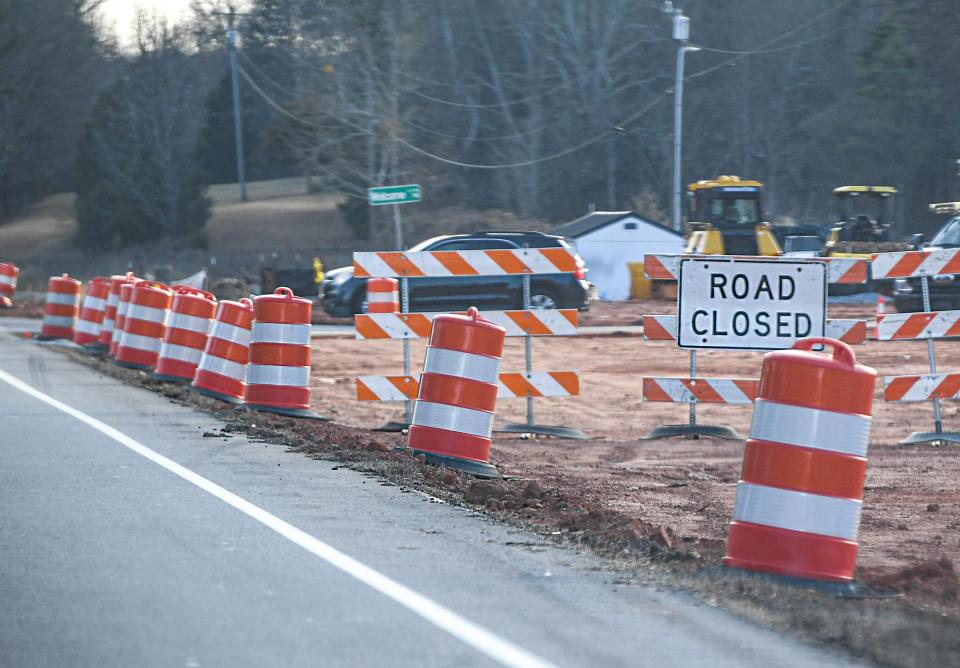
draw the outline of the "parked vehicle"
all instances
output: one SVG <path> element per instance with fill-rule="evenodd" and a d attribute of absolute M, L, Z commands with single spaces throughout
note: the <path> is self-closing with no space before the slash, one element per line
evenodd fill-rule
<path fill-rule="evenodd" d="M 523 278 L 520 274 L 464 277 L 422 277 L 409 279 L 410 312 L 438 312 L 461 311 L 473 306 L 483 310 L 523 309 Z M 563 247 L 575 253 L 564 237 L 536 232 L 484 232 L 472 234 L 445 235 L 428 239 L 412 247 L 410 251 L 448 251 Z M 530 307 L 539 309 L 572 308 L 588 309 L 590 284 L 586 280 L 587 267 L 577 255 L 579 269 L 574 273 L 540 274 L 531 276 Z M 336 318 L 366 312 L 366 279 L 354 277 L 352 267 L 341 267 L 327 272 L 320 288 L 325 311 Z"/>
<path fill-rule="evenodd" d="M 932 310 L 949 310 L 960 309 L 960 275 L 937 275 L 928 280 L 928 285 Z M 937 213 L 949 215 L 949 219 L 925 248 L 960 248 L 960 202 L 930 204 L 930 208 Z M 893 286 L 894 303 L 898 312 L 916 312 L 923 311 L 921 279 L 917 278 L 895 279 Z"/>
<path fill-rule="evenodd" d="M 722 175 L 715 179 L 703 180 L 688 185 L 688 215 L 691 230 L 685 250 L 685 254 L 771 256 L 783 255 L 774 233 L 771 223 L 765 221 L 762 205 L 763 183 L 753 180 L 744 180 L 732 175 Z"/>
<path fill-rule="evenodd" d="M 822 254 L 824 243 L 820 237 L 811 235 L 792 235 L 785 238 L 783 257 L 810 258 L 820 257 Z"/>

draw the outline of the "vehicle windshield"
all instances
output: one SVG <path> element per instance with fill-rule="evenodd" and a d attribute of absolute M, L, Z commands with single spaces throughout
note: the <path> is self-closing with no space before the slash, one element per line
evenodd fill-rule
<path fill-rule="evenodd" d="M 946 248 L 953 247 L 960 247 L 960 216 L 954 218 L 950 221 L 935 235 L 930 244 L 933 247 L 942 247 Z"/>
<path fill-rule="evenodd" d="M 784 251 L 788 252 L 803 251 L 819 251 L 823 248 L 823 243 L 818 236 L 790 236 L 786 238 Z"/>
<path fill-rule="evenodd" d="M 715 198 L 708 201 L 708 216 L 711 223 L 734 225 L 757 225 L 760 221 L 758 200 L 754 198 Z"/>
<path fill-rule="evenodd" d="M 436 237 L 428 238 L 416 244 L 408 249 L 410 251 L 421 251 L 425 250 L 430 246 L 446 238 L 447 237 L 438 236 Z"/>

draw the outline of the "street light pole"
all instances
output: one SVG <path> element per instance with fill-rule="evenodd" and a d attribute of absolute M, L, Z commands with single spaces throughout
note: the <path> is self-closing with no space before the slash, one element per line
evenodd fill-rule
<path fill-rule="evenodd" d="M 231 72 L 233 108 L 235 131 L 235 144 L 237 168 L 237 175 L 240 189 L 241 201 L 248 201 L 246 185 L 242 132 L 242 121 L 238 80 L 236 48 L 237 48 L 237 31 L 231 29 L 227 34 L 227 39 Z"/>
<path fill-rule="evenodd" d="M 698 47 L 686 44 L 689 37 L 689 18 L 682 14 L 681 10 L 676 10 L 673 19 L 673 37 L 681 43 L 677 52 L 675 86 L 674 121 L 673 189 L 672 208 L 672 221 L 674 229 L 678 232 L 682 232 L 681 219 L 681 168 L 682 146 L 682 104 L 685 52 L 701 50 Z"/>

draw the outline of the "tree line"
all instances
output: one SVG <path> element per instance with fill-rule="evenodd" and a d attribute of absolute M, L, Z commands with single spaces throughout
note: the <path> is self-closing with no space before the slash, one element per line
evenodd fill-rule
<path fill-rule="evenodd" d="M 225 48 L 227 30 L 238 30 L 245 158 L 249 179 L 304 175 L 315 189 L 343 193 L 343 210 L 359 237 L 387 236 L 386 226 L 365 203 L 366 187 L 392 183 L 423 182 L 428 201 L 504 210 L 525 218 L 565 222 L 589 209 L 635 209 L 659 219 L 670 206 L 674 66 L 677 46 L 659 0 L 194 0 L 190 19 L 173 27 L 141 14 L 133 50 L 120 50 L 96 25 L 97 0 L 0 0 L 0 216 L 53 191 L 75 189 L 82 244 L 90 248 L 112 247 L 172 235 L 200 244 L 209 209 L 205 185 L 236 180 L 231 93 Z M 839 184 L 894 184 L 903 193 L 901 212 L 907 231 L 928 231 L 938 222 L 926 212 L 926 202 L 960 198 L 960 121 L 955 71 L 960 45 L 950 32 L 960 17 L 960 4 L 950 0 L 834 0 L 691 0 L 677 3 L 691 19 L 693 50 L 686 55 L 683 176 L 686 182 L 728 173 L 758 179 L 767 184 L 767 210 L 776 218 L 823 225 L 832 219 L 831 189 Z"/>

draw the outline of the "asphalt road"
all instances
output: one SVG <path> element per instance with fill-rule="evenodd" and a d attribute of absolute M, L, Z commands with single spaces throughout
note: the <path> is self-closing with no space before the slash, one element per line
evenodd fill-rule
<path fill-rule="evenodd" d="M 622 584 L 593 557 L 544 543 L 540 538 L 368 476 L 241 437 L 202 437 L 222 426 L 211 417 L 95 373 L 51 348 L 0 333 L 0 666 L 422 666 L 547 665 L 570 666 L 851 666 L 844 658 L 757 627 L 685 595 Z"/>

